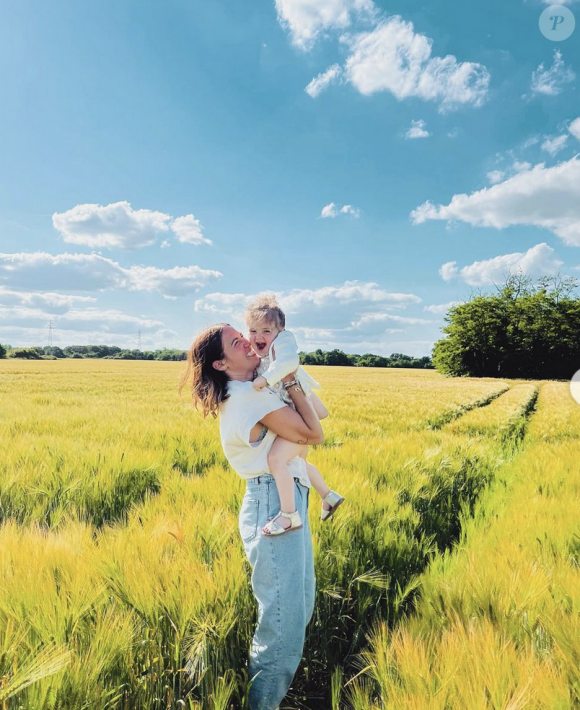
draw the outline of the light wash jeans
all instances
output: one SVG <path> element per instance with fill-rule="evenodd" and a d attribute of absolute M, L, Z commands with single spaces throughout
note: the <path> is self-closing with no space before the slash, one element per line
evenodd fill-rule
<path fill-rule="evenodd" d="M 309 489 L 295 479 L 295 503 L 303 522 L 302 528 L 277 536 L 262 535 L 261 529 L 269 519 L 276 516 L 280 509 L 280 502 L 274 478 L 270 473 L 248 480 L 239 518 L 239 528 L 246 554 L 252 568 L 251 582 L 253 592 L 258 604 L 258 622 L 251 645 L 249 676 L 252 681 L 249 698 L 251 710 L 275 710 L 287 693 L 302 656 L 306 627 L 310 620 L 314 609 L 315 581 L 311 534 L 308 519 L 308 507 Z"/>

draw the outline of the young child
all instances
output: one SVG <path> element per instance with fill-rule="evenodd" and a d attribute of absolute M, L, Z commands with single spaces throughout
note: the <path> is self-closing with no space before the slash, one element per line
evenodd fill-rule
<path fill-rule="evenodd" d="M 295 407 L 281 380 L 285 376 L 296 371 L 296 379 L 311 402 L 320 419 L 328 416 L 325 407 L 312 389 L 320 389 L 320 385 L 300 366 L 296 340 L 290 331 L 285 330 L 285 316 L 273 295 L 260 297 L 247 308 L 246 315 L 250 343 L 262 360 L 258 368 L 258 376 L 253 382 L 254 389 L 259 390 L 267 386 L 274 390 L 285 403 Z M 308 449 L 306 445 L 296 444 L 278 436 L 272 445 L 268 458 L 268 462 L 278 490 L 281 506 L 279 514 L 262 528 L 263 534 L 278 535 L 303 526 L 295 506 L 293 477 L 288 469 L 288 463 L 298 455 L 306 460 Z M 339 494 L 329 489 L 318 469 L 307 461 L 306 466 L 310 482 L 323 500 L 321 518 L 326 521 L 344 500 Z"/>

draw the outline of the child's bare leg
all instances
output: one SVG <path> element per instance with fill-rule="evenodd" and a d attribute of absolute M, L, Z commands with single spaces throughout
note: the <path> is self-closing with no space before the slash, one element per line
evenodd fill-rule
<path fill-rule="evenodd" d="M 275 480 L 280 500 L 280 508 L 282 512 L 291 513 L 295 511 L 294 478 L 288 467 L 288 463 L 294 458 L 302 452 L 303 445 L 293 443 L 278 436 L 273 443 L 268 456 L 268 464 L 271 472 Z M 286 528 L 290 526 L 290 521 L 286 518 L 278 516 L 274 521 Z"/>
<path fill-rule="evenodd" d="M 307 462 L 307 470 L 310 481 L 312 485 L 323 500 L 330 492 L 330 489 L 324 480 L 318 469 L 312 464 Z M 331 506 L 327 503 L 323 501 L 323 507 L 327 510 L 329 510 Z"/>

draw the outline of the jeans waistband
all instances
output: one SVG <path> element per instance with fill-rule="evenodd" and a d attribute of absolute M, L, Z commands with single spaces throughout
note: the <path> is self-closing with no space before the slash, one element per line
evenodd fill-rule
<path fill-rule="evenodd" d="M 274 476 L 269 473 L 265 473 L 249 479 L 246 479 L 247 486 L 263 485 L 275 482 Z M 295 482 L 300 482 L 300 479 L 298 477 L 294 477 Z"/>

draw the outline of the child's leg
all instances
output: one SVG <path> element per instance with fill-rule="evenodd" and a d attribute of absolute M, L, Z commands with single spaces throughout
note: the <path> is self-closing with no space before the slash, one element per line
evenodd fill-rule
<path fill-rule="evenodd" d="M 312 464 L 307 462 L 307 470 L 310 481 L 312 485 L 323 500 L 330 492 L 330 489 L 324 480 L 318 469 Z M 323 501 L 323 507 L 327 510 L 329 510 L 331 506 L 327 503 Z"/>
<path fill-rule="evenodd" d="M 280 510 L 289 513 L 296 511 L 294 493 L 294 478 L 288 468 L 288 462 L 301 453 L 303 445 L 293 443 L 278 436 L 273 443 L 268 456 L 268 464 L 271 472 L 275 480 L 280 500 Z M 286 528 L 291 524 L 288 519 L 279 516 L 274 520 L 279 524 Z"/>
<path fill-rule="evenodd" d="M 310 482 L 322 499 L 323 499 L 330 493 L 330 489 L 327 485 L 318 469 L 312 464 L 306 461 L 306 457 L 308 452 L 308 447 L 305 445 L 299 455 L 305 460 L 308 474 Z M 329 510 L 331 506 L 327 503 L 323 501 L 323 507 L 327 510 Z"/>

